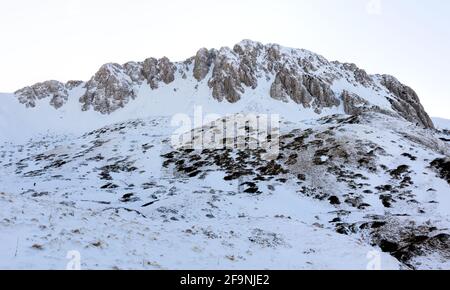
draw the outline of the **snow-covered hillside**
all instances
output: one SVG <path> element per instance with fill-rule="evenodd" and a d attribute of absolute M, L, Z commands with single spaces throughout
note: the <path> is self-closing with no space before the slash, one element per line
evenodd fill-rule
<path fill-rule="evenodd" d="M 106 63 L 89 81 L 70 81 L 66 84 L 55 81 L 42 82 L 22 89 L 13 94 L 0 95 L 1 138 L 5 140 L 18 137 L 22 139 L 43 132 L 73 132 L 78 133 L 112 123 L 151 116 L 172 116 L 178 113 L 193 114 L 194 106 L 202 106 L 204 113 L 224 114 L 243 112 L 277 113 L 290 120 L 304 120 L 337 113 L 344 114 L 353 114 L 368 110 L 396 116 L 430 129 L 433 125 L 414 91 L 391 76 L 383 75 L 370 75 L 353 64 L 330 62 L 321 56 L 305 50 L 288 48 L 273 44 L 264 44 L 247 40 L 236 44 L 235 48 L 200 49 L 195 56 L 183 62 L 172 63 L 166 58 L 159 59 L 149 58 L 142 62 L 130 62 L 123 65 Z"/>
<path fill-rule="evenodd" d="M 89 82 L 45 82 L 0 97 L 0 268 L 64 269 L 68 262 L 67 253 L 77 251 L 81 256 L 81 267 L 87 269 L 329 269 L 450 269 L 450 143 L 448 132 L 436 130 L 413 90 L 389 76 L 369 75 L 354 65 L 332 62 L 307 51 L 243 41 L 232 49 L 200 50 L 195 57 L 179 63 L 172 63 L 167 59 L 104 65 Z M 181 147 L 173 147 L 174 116 L 181 113 L 193 118 L 200 107 L 203 115 L 216 114 L 216 118 L 193 128 L 193 132 L 205 134 L 221 132 L 220 124 L 239 113 L 263 113 L 280 115 L 279 132 L 269 138 L 279 140 L 278 154 L 269 158 L 265 148 L 246 148 L 248 136 L 237 136 L 235 148 L 190 148 L 188 144 L 197 142 L 195 136 Z M 261 129 L 245 125 L 245 134 Z"/>

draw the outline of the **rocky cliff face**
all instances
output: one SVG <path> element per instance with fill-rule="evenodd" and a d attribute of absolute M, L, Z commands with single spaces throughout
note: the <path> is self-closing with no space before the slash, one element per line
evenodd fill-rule
<path fill-rule="evenodd" d="M 329 107 L 338 106 L 340 102 L 335 95 L 327 83 L 314 76 L 297 72 L 298 71 L 289 70 L 282 68 L 277 74 L 271 88 L 270 94 L 272 98 L 287 101 L 288 97 L 298 104 L 300 104 L 307 108 L 312 106 L 318 114 L 320 113 L 322 108 Z"/>
<path fill-rule="evenodd" d="M 104 114 L 110 113 L 126 105 L 130 100 L 135 98 L 136 94 L 133 85 L 133 81 L 129 75 L 126 72 L 125 68 L 117 64 L 107 64 L 102 67 L 90 81 L 86 85 L 86 92 L 80 99 L 80 101 L 83 105 L 83 110 L 87 110 L 91 108 Z"/>
<path fill-rule="evenodd" d="M 403 117 L 411 122 L 415 122 L 429 128 L 433 128 L 433 123 L 431 119 L 425 111 L 423 107 L 420 102 L 419 98 L 413 89 L 401 83 L 395 78 L 391 76 L 387 75 L 383 75 L 381 83 L 396 97 L 387 99 L 391 102 L 393 108 Z"/>
<path fill-rule="evenodd" d="M 157 90 L 162 86 L 171 84 L 178 79 L 196 87 L 203 84 L 209 88 L 212 97 L 219 102 L 237 103 L 249 92 L 255 91 L 265 97 L 289 103 L 293 102 L 301 108 L 309 108 L 320 114 L 325 108 L 342 107 L 343 113 L 356 114 L 362 110 L 372 110 L 396 114 L 400 117 L 426 128 L 434 128 L 433 123 L 425 111 L 416 93 L 410 88 L 391 76 L 370 75 L 353 64 L 330 62 L 318 55 L 305 50 L 287 48 L 274 44 L 264 45 L 260 43 L 246 40 L 239 43 L 232 48 L 211 49 L 201 48 L 195 56 L 183 62 L 173 63 L 167 58 L 158 59 L 149 58 L 142 62 L 130 62 L 123 65 L 115 64 L 105 64 L 84 87 L 85 91 L 79 98 L 83 110 L 93 109 L 103 114 L 109 114 L 123 107 L 139 96 L 139 89 L 143 86 L 148 86 L 153 90 Z M 65 84 L 55 81 L 49 81 L 25 88 L 16 92 L 19 101 L 29 107 L 36 107 L 36 101 L 45 98 L 50 98 L 50 104 L 56 108 L 63 106 L 67 100 L 74 84 Z M 344 83 L 344 88 L 338 85 Z M 383 102 L 388 105 L 380 106 Z"/>
<path fill-rule="evenodd" d="M 50 99 L 49 104 L 56 109 L 61 108 L 67 101 L 69 96 L 68 91 L 73 89 L 81 85 L 83 83 L 80 81 L 70 81 L 66 84 L 53 80 L 44 82 L 38 83 L 29 87 L 26 87 L 16 92 L 15 93 L 19 101 L 27 107 L 33 108 L 37 106 L 37 101 L 43 99 Z"/>

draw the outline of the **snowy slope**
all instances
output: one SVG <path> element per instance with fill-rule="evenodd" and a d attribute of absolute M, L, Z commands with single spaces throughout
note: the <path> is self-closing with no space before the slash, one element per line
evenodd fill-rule
<path fill-rule="evenodd" d="M 348 238 L 324 229 L 315 215 L 325 214 L 333 209 L 330 205 L 320 203 L 279 188 L 276 192 L 259 197 L 248 195 L 236 195 L 236 183 L 223 183 L 223 172 L 212 173 L 202 181 L 176 178 L 162 172 L 162 138 L 170 129 L 165 118 L 145 122 L 139 121 L 125 124 L 126 128 L 115 131 L 119 126 L 98 135 L 58 141 L 50 139 L 47 144 L 30 144 L 26 147 L 32 152 L 12 154 L 20 159 L 45 150 L 45 155 L 66 156 L 69 163 L 43 173 L 35 172 L 51 162 L 52 158 L 37 163 L 33 157 L 21 161 L 19 167 L 6 165 L 2 179 L 2 191 L 10 193 L 0 195 L 2 209 L 2 268 L 52 268 L 59 269 L 65 267 L 67 250 L 79 250 L 82 254 L 84 268 L 141 268 L 145 269 L 208 268 L 326 269 L 365 268 L 367 263 L 367 253 L 374 249 L 353 238 Z M 98 168 L 112 162 L 100 159 L 103 155 L 115 160 L 122 160 L 126 156 L 138 169 L 139 173 L 113 173 L 113 182 L 118 183 L 118 188 L 100 189 L 110 181 L 97 178 Z M 400 267 L 399 263 L 387 255 L 383 255 L 384 268 L 392 269 Z M 111 140 L 80 157 L 78 153 L 96 141 Z M 130 201 L 124 202 L 122 196 L 129 191 L 136 192 Z M 33 244 L 42 246 L 41 250 L 32 249 Z M 142 143 L 151 141 L 143 145 L 150 150 L 144 153 Z M 12 173 L 16 178 L 6 177 Z M 24 178 L 22 173 L 33 178 Z M 142 207 L 150 202 L 154 204 Z M 125 137 L 129 142 L 122 142 Z"/>
<path fill-rule="evenodd" d="M 255 91 L 249 92 L 244 100 L 235 104 L 218 102 L 210 97 L 210 92 L 205 82 L 197 87 L 185 81 L 180 77 L 178 81 L 154 91 L 150 90 L 147 86 L 142 86 L 139 90 L 139 97 L 124 108 L 106 116 L 94 111 L 82 111 L 79 99 L 83 90 L 79 89 L 72 92 L 66 105 L 57 111 L 47 104 L 48 100 L 41 100 L 35 108 L 27 108 L 18 102 L 13 94 L 0 94 L 2 100 L 0 104 L 1 138 L 5 140 L 23 141 L 40 134 L 51 133 L 63 133 L 80 134 L 103 126 L 136 118 L 145 118 L 153 116 L 172 116 L 183 113 L 193 117 L 196 107 L 201 107 L 202 115 L 217 114 L 222 116 L 239 112 L 248 112 L 274 114 L 282 113 L 284 118 L 291 120 L 301 120 L 314 119 L 343 111 L 336 108 L 327 109 L 319 115 L 311 109 L 306 109 L 297 106 L 292 102 L 286 104 L 269 98 L 261 97 L 268 94 L 261 85 L 261 91 Z"/>
<path fill-rule="evenodd" d="M 369 262 L 368 255 L 374 251 L 381 255 L 381 268 L 448 268 L 448 252 L 439 246 L 415 245 L 424 248 L 424 253 L 399 261 L 382 250 L 385 240 L 401 243 L 408 241 L 396 231 L 409 227 L 413 235 L 429 235 L 430 239 L 449 232 L 449 184 L 428 166 L 430 161 L 449 154 L 449 146 L 444 142 L 433 143 L 433 134 L 376 115 L 365 121 L 337 124 L 348 117 L 333 117 L 331 123 L 327 120 L 286 124 L 284 132 L 314 132 L 305 141 L 309 149 L 299 155 L 303 162 L 298 168 L 287 165 L 291 172 L 257 182 L 258 194 L 246 193 L 245 182 L 254 180 L 251 175 L 229 181 L 223 180 L 228 172 L 217 165 L 201 167 L 198 175 L 191 177 L 167 165 L 168 157 L 164 157 L 173 150 L 167 141 L 171 133 L 170 119 L 166 117 L 135 120 L 107 127 L 79 137 L 49 136 L 21 145 L 1 144 L 0 199 L 2 210 L 0 217 L 2 268 L 65 268 L 67 251 L 78 250 L 82 256 L 82 267 L 92 269 L 159 269 L 199 268 L 206 269 L 238 268 L 253 269 L 365 269 Z M 332 134 L 327 142 L 357 144 L 344 150 L 354 150 L 351 160 L 340 159 L 324 149 L 331 145 L 316 143 L 322 134 Z M 375 162 L 376 171 L 371 171 L 357 162 L 357 156 L 377 146 L 381 148 L 370 163 Z M 413 183 L 403 183 L 389 172 L 405 164 L 409 169 L 401 178 L 411 177 Z M 314 164 L 317 151 L 330 156 L 324 164 Z M 421 141 L 403 138 L 412 128 Z M 190 161 L 193 153 L 181 153 L 176 159 Z M 346 165 L 338 172 L 329 171 L 336 164 Z M 296 179 L 299 172 L 305 173 L 304 182 Z M 341 201 L 338 205 L 330 203 L 331 196 Z M 386 195 L 385 185 L 390 185 L 392 193 Z M 335 135 L 329 129 L 339 127 Z M 283 149 L 286 156 L 291 149 Z"/>
<path fill-rule="evenodd" d="M 217 114 L 222 115 L 243 112 L 280 114 L 287 120 L 298 121 L 318 118 L 333 114 L 351 114 L 366 110 L 381 112 L 432 128 L 432 123 L 414 92 L 391 76 L 369 75 L 354 65 L 328 61 L 323 57 L 305 50 L 288 48 L 273 44 L 263 45 L 257 42 L 243 41 L 232 49 L 226 48 L 199 51 L 196 56 L 185 61 L 173 63 L 165 58 L 158 60 L 150 58 L 141 63 L 132 62 L 122 65 L 105 63 L 89 82 L 69 82 L 65 84 L 54 81 L 48 81 L 24 88 L 12 94 L 0 94 L 0 138 L 4 140 L 25 139 L 41 133 L 80 133 L 113 123 L 152 116 L 172 116 L 180 113 L 193 115 L 196 106 L 201 106 L 204 114 Z M 198 71 L 203 69 L 203 73 L 199 76 Z M 206 54 L 204 59 L 201 52 Z"/>
<path fill-rule="evenodd" d="M 26 88 L 13 94 L 0 94 L 0 269 L 64 269 L 69 261 L 68 253 L 79 252 L 83 269 L 296 269 L 450 269 L 450 186 L 449 169 L 450 145 L 447 134 L 434 129 L 414 92 L 391 77 L 367 74 L 353 65 L 330 62 L 308 51 L 244 41 L 233 49 L 203 50 L 186 62 L 172 63 L 166 59 L 116 65 L 105 65 L 90 81 L 64 84 L 53 81 Z M 263 149 L 203 149 L 172 146 L 170 141 L 178 125 L 173 127 L 173 117 L 181 113 L 192 119 L 200 107 L 202 116 L 214 113 L 214 119 L 187 129 L 206 134 L 221 132 L 218 123 L 239 113 L 264 113 L 280 115 L 279 153 L 271 159 Z M 444 123 L 435 119 L 438 129 Z M 236 135 L 239 144 L 244 139 Z"/>

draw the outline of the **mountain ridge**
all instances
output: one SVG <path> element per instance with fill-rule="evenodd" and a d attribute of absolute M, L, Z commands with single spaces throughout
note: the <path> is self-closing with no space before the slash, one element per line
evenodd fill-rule
<path fill-rule="evenodd" d="M 194 92 L 201 86 L 205 86 L 209 96 L 217 102 L 236 103 L 244 99 L 252 92 L 284 103 L 293 102 L 301 109 L 309 108 L 319 115 L 324 109 L 338 108 L 345 114 L 356 114 L 364 110 L 373 110 L 387 114 L 393 114 L 426 128 L 434 128 L 433 122 L 425 111 L 417 95 L 414 90 L 398 81 L 395 77 L 387 75 L 370 75 L 353 64 L 330 61 L 321 56 L 307 50 L 288 48 L 275 44 L 264 44 L 249 40 L 243 40 L 232 48 L 208 49 L 202 48 L 195 55 L 182 62 L 172 62 L 166 57 L 159 59 L 149 58 L 141 62 L 128 62 L 124 64 L 110 63 L 103 65 L 89 81 L 71 81 L 64 83 L 52 80 L 36 84 L 19 90 L 14 93 L 20 103 L 29 108 L 35 108 L 39 101 L 49 99 L 49 104 L 56 109 L 62 108 L 67 102 L 71 91 L 78 88 L 82 93 L 75 96 L 80 103 L 82 112 L 91 110 L 107 115 L 127 106 L 131 102 L 143 96 L 139 91 L 143 88 L 158 92 L 161 87 L 171 85 L 177 80 L 185 86 L 191 86 Z M 188 99 L 192 93 L 185 93 Z"/>

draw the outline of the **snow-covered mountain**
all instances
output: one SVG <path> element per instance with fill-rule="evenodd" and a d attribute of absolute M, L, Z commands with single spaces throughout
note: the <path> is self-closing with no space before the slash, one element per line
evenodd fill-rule
<path fill-rule="evenodd" d="M 437 129 L 442 130 L 449 130 L 450 132 L 450 120 L 442 118 L 440 118 L 434 117 L 436 118 L 432 118 L 432 120 L 435 125 Z"/>
<path fill-rule="evenodd" d="M 0 105 L 0 119 L 4 138 L 16 135 L 26 136 L 30 133 L 42 132 L 49 128 L 66 132 L 82 128 L 78 132 L 114 122 L 125 121 L 132 117 L 167 116 L 182 112 L 193 112 L 193 105 L 201 105 L 206 112 L 223 113 L 245 111 L 282 113 L 288 119 L 301 120 L 332 114 L 352 114 L 367 110 L 398 116 L 426 128 L 433 128 L 433 123 L 424 110 L 415 92 L 391 76 L 383 75 L 370 75 L 353 64 L 330 62 L 318 55 L 305 50 L 287 48 L 274 44 L 265 45 L 247 40 L 238 44 L 232 49 L 225 47 L 218 50 L 200 49 L 196 55 L 183 62 L 173 63 L 166 58 L 159 59 L 149 58 L 142 62 L 130 62 L 123 65 L 105 63 L 89 81 L 70 81 L 65 84 L 57 81 L 48 81 L 18 90 L 15 94 L 3 95 Z"/>
<path fill-rule="evenodd" d="M 0 268 L 65 268 L 67 251 L 80 251 L 83 268 L 190 268 L 363 269 L 373 266 L 374 257 L 384 269 L 450 268 L 450 153 L 450 132 L 437 130 L 412 89 L 389 75 L 370 75 L 355 65 L 329 61 L 313 52 L 270 44 L 266 45 L 246 40 L 231 48 L 200 49 L 195 56 L 183 62 L 172 62 L 166 58 L 120 64 L 105 64 L 89 81 L 43 82 L 0 97 Z M 170 141 L 174 133 L 173 116 L 182 113 L 193 117 L 199 106 L 205 114 L 215 114 L 217 118 L 186 132 L 214 135 L 224 129 L 220 125 L 236 114 L 278 114 L 281 119 L 276 137 L 279 142 L 278 153 L 270 158 L 265 148 L 245 148 L 249 138 L 237 138 L 235 149 L 188 148 L 196 141 L 194 136 L 182 147 L 174 147 Z M 259 130 L 246 125 L 244 134 Z"/>

